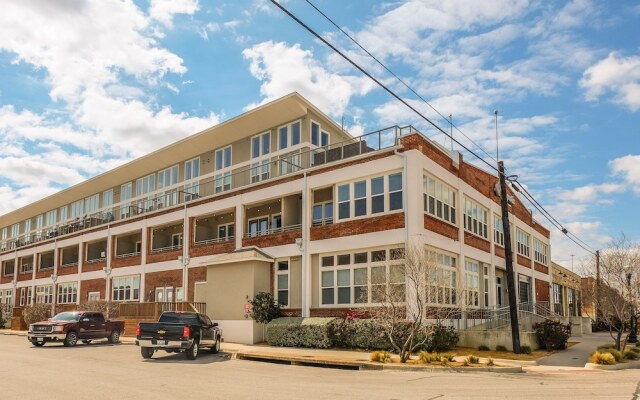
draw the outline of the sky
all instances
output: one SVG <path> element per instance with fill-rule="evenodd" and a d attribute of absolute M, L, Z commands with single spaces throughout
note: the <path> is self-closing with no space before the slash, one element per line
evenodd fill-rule
<path fill-rule="evenodd" d="M 195 0 L 23 0 L 3 3 L 0 24 L 0 213 L 2 215 L 296 90 L 356 135 L 395 125 L 413 125 L 424 134 L 450 149 L 451 140 L 388 94 L 266 0 L 211 1 Z M 496 109 L 500 156 L 509 172 L 569 231 L 597 250 L 622 234 L 640 241 L 640 5 L 635 1 L 460 0 L 456 1 L 347 1 L 313 0 L 314 4 L 429 103 L 425 103 L 365 53 L 304 0 L 282 0 L 283 5 L 444 130 L 449 131 L 448 115 L 454 120 L 453 136 L 488 162 L 495 164 Z M 552 260 L 570 268 L 582 264 L 590 255 L 552 227 Z M 482 165 L 474 155 L 465 152 L 465 160 Z M 551 227 L 539 213 L 536 219 Z"/>

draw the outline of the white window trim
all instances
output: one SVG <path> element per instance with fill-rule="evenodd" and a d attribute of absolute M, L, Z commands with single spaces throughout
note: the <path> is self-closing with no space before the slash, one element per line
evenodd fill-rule
<path fill-rule="evenodd" d="M 465 231 L 478 237 L 488 241 L 489 239 L 489 210 L 478 202 L 467 197 L 465 197 L 464 201 L 463 218 L 464 216 L 463 226 Z M 484 211 L 485 221 L 483 222 L 479 219 L 467 214 L 467 202 L 471 204 L 471 207 L 475 206 L 478 211 Z M 481 230 L 483 234 L 478 233 L 473 231 L 473 222 L 476 221 L 480 232 Z M 468 224 L 468 216 L 472 219 L 471 226 L 467 226 Z M 480 229 L 484 226 L 486 232 L 486 236 L 484 236 L 484 230 Z"/>
<path fill-rule="evenodd" d="M 456 189 L 445 183 L 441 180 L 430 174 L 423 171 L 423 186 L 422 190 L 423 194 L 423 212 L 434 218 L 457 228 L 458 216 L 457 214 L 459 206 L 458 193 Z M 453 195 L 453 201 L 456 205 L 451 206 L 450 202 L 445 202 L 437 197 L 436 189 L 434 187 L 434 195 L 429 194 L 429 179 L 433 180 L 436 184 L 440 184 L 444 188 L 450 191 Z M 442 213 L 444 216 L 444 205 L 449 206 L 449 215 L 455 219 L 455 223 L 443 217 L 439 217 L 437 214 L 437 202 L 442 203 Z M 434 202 L 434 211 L 432 214 L 429 210 L 429 198 L 433 196 Z"/>
<path fill-rule="evenodd" d="M 285 258 L 283 259 L 276 259 L 275 264 L 274 285 L 275 299 L 279 304 L 279 293 L 280 289 L 278 287 L 279 276 L 286 275 L 287 277 L 287 306 L 281 304 L 281 308 L 291 308 L 291 262 L 290 258 Z M 279 263 L 285 261 L 287 262 L 287 270 L 281 271 L 277 268 Z"/>
<path fill-rule="evenodd" d="M 390 191 L 389 177 L 398 173 L 402 173 L 402 171 L 394 171 L 381 174 L 377 174 L 348 181 L 338 183 L 334 185 L 334 196 L 333 200 L 334 206 L 334 213 L 333 222 L 337 223 L 387 215 L 403 212 L 403 208 L 391 210 L 390 194 L 395 193 L 402 193 L 402 197 L 406 196 L 406 190 L 403 186 L 401 190 Z M 373 214 L 372 209 L 373 203 L 372 199 L 371 180 L 379 177 L 383 177 L 383 183 L 384 211 Z M 366 214 L 359 216 L 355 216 L 355 183 L 366 181 Z M 340 218 L 339 207 L 341 203 L 346 203 L 346 201 L 339 201 L 339 186 L 349 185 L 349 217 L 344 218 Z"/>
<path fill-rule="evenodd" d="M 78 297 L 79 293 L 78 286 L 77 282 L 68 282 L 64 283 L 58 284 L 57 294 L 58 304 L 73 304 L 78 302 Z M 65 293 L 65 288 L 67 289 L 66 293 Z"/>

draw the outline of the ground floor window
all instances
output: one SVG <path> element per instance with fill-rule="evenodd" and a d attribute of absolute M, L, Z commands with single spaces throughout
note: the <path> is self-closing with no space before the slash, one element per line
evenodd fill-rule
<path fill-rule="evenodd" d="M 427 291 L 426 296 L 428 303 L 444 305 L 454 305 L 457 301 L 457 257 L 444 253 L 433 251 L 428 251 L 427 256 L 427 261 L 429 264 L 426 268 L 426 287 Z"/>
<path fill-rule="evenodd" d="M 112 280 L 112 297 L 113 301 L 139 301 L 140 279 L 140 275 L 132 275 L 130 276 L 114 277 Z"/>
<path fill-rule="evenodd" d="M 466 300 L 466 304 L 470 306 L 479 306 L 479 262 L 472 260 L 466 260 L 465 265 L 465 282 Z"/>
<path fill-rule="evenodd" d="M 76 281 L 71 283 L 64 283 L 58 285 L 58 304 L 65 304 L 76 303 L 77 299 L 78 291 L 78 286 Z"/>
<path fill-rule="evenodd" d="M 43 286 L 37 286 L 36 289 L 36 303 L 52 304 L 53 302 L 53 285 L 45 285 Z"/>
<path fill-rule="evenodd" d="M 279 304 L 284 307 L 289 307 L 289 260 L 281 260 L 276 263 L 276 299 Z"/>
<path fill-rule="evenodd" d="M 90 292 L 89 291 L 87 300 L 90 302 L 93 302 L 100 301 L 100 292 Z"/>

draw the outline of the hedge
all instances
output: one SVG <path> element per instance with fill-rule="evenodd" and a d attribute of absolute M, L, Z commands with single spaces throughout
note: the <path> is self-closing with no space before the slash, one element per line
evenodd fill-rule
<path fill-rule="evenodd" d="M 267 342 L 272 346 L 293 347 L 326 348 L 332 347 L 331 333 L 331 324 L 335 318 L 313 318 L 285 317 L 272 320 L 267 326 Z"/>

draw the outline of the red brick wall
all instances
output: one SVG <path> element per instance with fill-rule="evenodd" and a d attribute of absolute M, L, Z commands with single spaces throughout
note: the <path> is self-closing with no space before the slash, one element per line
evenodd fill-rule
<path fill-rule="evenodd" d="M 32 272 L 29 272 L 25 274 L 20 273 L 18 270 L 20 268 L 16 267 L 16 273 L 18 273 L 17 278 L 18 281 L 24 281 L 31 280 L 32 278 Z"/>
<path fill-rule="evenodd" d="M 5 284 L 3 283 L 8 283 L 12 282 L 13 278 L 13 276 L 3 276 L 1 277 L 0 278 L 0 283 Z"/>
<path fill-rule="evenodd" d="M 147 264 L 165 261 L 169 261 L 173 260 L 177 263 L 178 257 L 182 256 L 183 252 L 181 248 L 176 250 L 166 251 L 147 255 L 147 261 L 146 259 Z"/>
<path fill-rule="evenodd" d="M 36 279 L 45 278 L 49 277 L 54 273 L 54 269 L 52 268 L 49 269 L 36 271 Z"/>
<path fill-rule="evenodd" d="M 112 268 L 117 268 L 131 266 L 141 265 L 142 261 L 141 260 L 141 255 L 137 255 L 135 256 L 116 258 L 114 257 L 111 263 Z"/>
<path fill-rule="evenodd" d="M 431 215 L 424 213 L 424 228 L 454 240 L 458 240 L 458 229 L 457 227 L 433 217 Z"/>
<path fill-rule="evenodd" d="M 496 256 L 503 258 L 505 258 L 505 250 L 503 247 L 496 245 L 494 245 L 494 252 Z"/>
<path fill-rule="evenodd" d="M 144 275 L 145 283 L 145 288 L 144 301 L 155 301 L 155 291 L 156 287 L 160 287 L 171 286 L 175 288 L 182 286 L 182 269 L 177 269 L 175 270 L 164 271 L 158 272 L 148 273 Z"/>
<path fill-rule="evenodd" d="M 301 238 L 302 234 L 301 229 L 297 229 L 289 232 L 280 233 L 276 233 L 267 235 L 263 235 L 252 237 L 242 239 L 242 247 L 255 246 L 261 248 L 282 245 L 291 244 L 295 243 L 296 238 Z"/>
<path fill-rule="evenodd" d="M 80 302 L 88 301 L 88 296 L 89 292 L 100 292 L 100 299 L 105 300 L 105 288 L 106 282 L 104 278 L 97 278 L 99 279 L 84 280 L 80 282 L 79 298 Z"/>
<path fill-rule="evenodd" d="M 227 253 L 231 252 L 235 250 L 235 240 L 231 240 L 225 242 L 208 244 L 204 245 L 196 245 L 189 249 L 190 257 L 195 257 Z"/>
<path fill-rule="evenodd" d="M 534 261 L 534 267 L 536 271 L 546 274 L 549 274 L 549 268 L 546 266 L 540 263 Z"/>
<path fill-rule="evenodd" d="M 489 253 L 490 251 L 490 246 L 491 246 L 489 241 L 479 237 L 475 235 L 465 231 L 464 234 L 464 243 L 470 246 Z"/>
<path fill-rule="evenodd" d="M 64 267 L 59 267 L 57 273 L 57 275 L 61 276 L 64 275 L 69 275 L 78 273 L 78 266 L 76 263 L 75 265 Z"/>
<path fill-rule="evenodd" d="M 99 271 L 106 267 L 106 259 L 101 261 L 90 263 L 84 263 L 82 269 L 83 272 Z"/>
<path fill-rule="evenodd" d="M 282 316 L 289 317 L 300 317 L 302 316 L 301 309 L 282 309 Z"/>
<path fill-rule="evenodd" d="M 535 279 L 536 301 L 546 301 L 546 302 L 550 301 L 549 282 L 537 279 Z"/>
<path fill-rule="evenodd" d="M 417 150 L 422 152 L 426 156 L 434 161 L 439 165 L 453 174 L 457 176 L 458 170 L 454 166 L 453 160 L 438 149 L 432 144 L 426 140 L 419 134 L 411 134 L 413 135 L 408 135 L 401 138 L 402 144 L 405 150 Z"/>
<path fill-rule="evenodd" d="M 192 302 L 194 301 L 195 283 L 198 282 L 205 282 L 207 279 L 206 273 L 207 267 L 195 267 L 188 269 L 188 297 L 187 301 Z"/>
<path fill-rule="evenodd" d="M 517 263 L 528 268 L 531 268 L 531 260 L 519 254 L 517 254 Z"/>
<path fill-rule="evenodd" d="M 329 225 L 314 227 L 310 228 L 310 234 L 311 240 L 320 240 L 332 238 L 363 234 L 368 233 L 403 228 L 404 226 L 404 212 L 397 213 L 381 216 L 336 223 Z"/>

